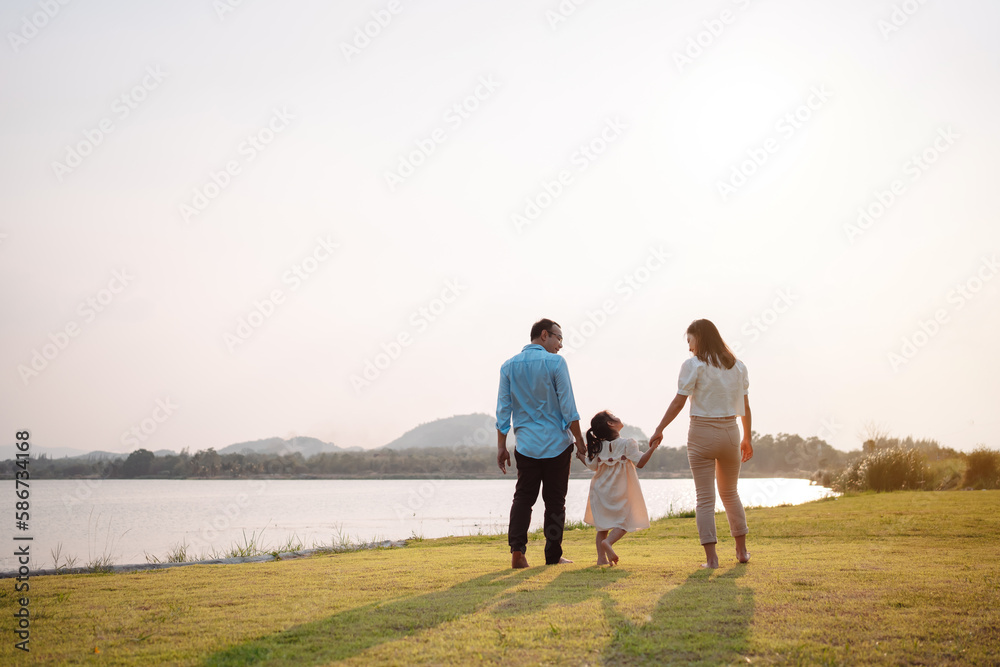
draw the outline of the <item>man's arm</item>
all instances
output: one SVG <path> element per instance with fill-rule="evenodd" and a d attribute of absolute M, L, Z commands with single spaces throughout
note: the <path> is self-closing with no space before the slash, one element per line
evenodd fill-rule
<path fill-rule="evenodd" d="M 587 448 L 580 429 L 579 421 L 578 419 L 570 422 L 569 427 L 575 439 L 576 448 L 579 455 L 584 456 L 587 452 Z"/>
<path fill-rule="evenodd" d="M 586 445 L 581 432 L 579 424 L 580 417 L 576 407 L 574 396 L 566 362 L 562 358 L 554 374 L 554 383 L 561 413 L 568 424 L 570 430 L 574 437 L 578 453 L 582 454 L 586 453 Z"/>
<path fill-rule="evenodd" d="M 497 463 L 502 472 L 506 475 L 506 468 L 510 463 L 510 455 L 506 446 L 507 434 L 511 425 L 512 406 L 510 394 L 510 380 L 502 367 L 500 375 L 496 413 L 497 421 L 496 426 L 498 438 L 498 446 Z"/>
<path fill-rule="evenodd" d="M 498 446 L 497 463 L 503 474 L 506 474 L 506 469 L 509 464 L 510 466 L 510 455 L 506 444 L 507 434 L 497 430 L 498 442 Z"/>

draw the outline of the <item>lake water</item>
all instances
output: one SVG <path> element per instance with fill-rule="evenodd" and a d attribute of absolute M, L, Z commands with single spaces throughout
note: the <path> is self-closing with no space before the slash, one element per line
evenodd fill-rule
<path fill-rule="evenodd" d="M 396 539 L 505 533 L 515 478 L 494 480 L 31 480 L 29 531 L 14 531 L 19 536 L 31 535 L 32 570 L 53 566 L 51 551 L 61 543 L 62 557 L 75 556 L 79 567 L 106 553 L 118 564 L 145 563 L 147 553 L 162 559 L 177 545 L 186 544 L 197 555 L 223 551 L 255 533 L 266 546 L 277 547 L 293 536 L 306 545 Z M 832 491 L 800 479 L 766 478 L 739 480 L 739 492 L 746 507 L 801 503 L 832 495 Z M 640 479 L 651 519 L 694 508 L 696 500 L 692 479 Z M 571 478 L 567 495 L 567 521 L 581 521 L 584 515 L 590 480 Z M 0 572 L 17 569 L 11 544 L 26 544 L 9 542 L 0 559 Z M 532 529 L 541 527 L 543 506 L 540 496 L 532 516 Z M 0 482 L 3 497 L 14 498 L 14 481 Z"/>

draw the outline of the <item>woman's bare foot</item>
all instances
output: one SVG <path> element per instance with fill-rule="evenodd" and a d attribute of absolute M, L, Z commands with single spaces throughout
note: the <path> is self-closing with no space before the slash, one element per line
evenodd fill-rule
<path fill-rule="evenodd" d="M 750 558 L 750 554 L 746 547 L 746 535 L 743 535 L 734 537 L 737 559 L 739 563 L 747 563 Z"/>
<path fill-rule="evenodd" d="M 715 569 L 719 567 L 719 561 L 716 550 L 716 543 L 714 542 L 702 544 L 705 550 L 706 562 L 701 565 L 702 568 L 711 569 Z"/>
<path fill-rule="evenodd" d="M 606 538 L 602 543 L 606 556 L 612 566 L 617 565 L 619 558 L 616 553 L 613 549 L 609 541 Z"/>
<path fill-rule="evenodd" d="M 574 561 L 561 557 L 557 564 L 570 564 Z"/>

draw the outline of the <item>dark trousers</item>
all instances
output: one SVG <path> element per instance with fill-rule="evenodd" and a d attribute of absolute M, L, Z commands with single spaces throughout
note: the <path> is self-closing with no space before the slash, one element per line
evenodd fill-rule
<path fill-rule="evenodd" d="M 557 564 L 562 556 L 562 541 L 565 519 L 565 503 L 572 457 L 573 444 L 557 457 L 545 459 L 536 459 L 521 455 L 515 448 L 515 458 L 517 469 L 517 481 L 510 516 L 508 540 L 512 553 L 516 551 L 527 552 L 527 534 L 530 523 L 532 508 L 536 501 L 540 485 L 544 504 L 544 517 L 543 530 L 546 540 L 544 551 L 546 564 Z"/>

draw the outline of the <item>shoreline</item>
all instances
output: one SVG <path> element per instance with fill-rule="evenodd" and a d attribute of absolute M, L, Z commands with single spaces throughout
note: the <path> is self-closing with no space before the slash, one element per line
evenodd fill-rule
<path fill-rule="evenodd" d="M 251 556 L 176 562 L 111 565 L 103 567 L 76 567 L 53 568 L 31 571 L 30 576 L 35 577 L 74 574 L 120 574 L 150 570 L 163 569 L 194 565 L 240 564 L 279 561 L 303 558 L 319 554 L 332 554 L 381 549 L 400 548 L 407 546 L 409 540 L 386 540 L 375 543 L 368 543 L 345 548 L 323 548 L 323 547 L 276 553 L 267 553 Z M 16 578 L 20 574 L 16 571 L 0 572 L 0 580 Z"/>

